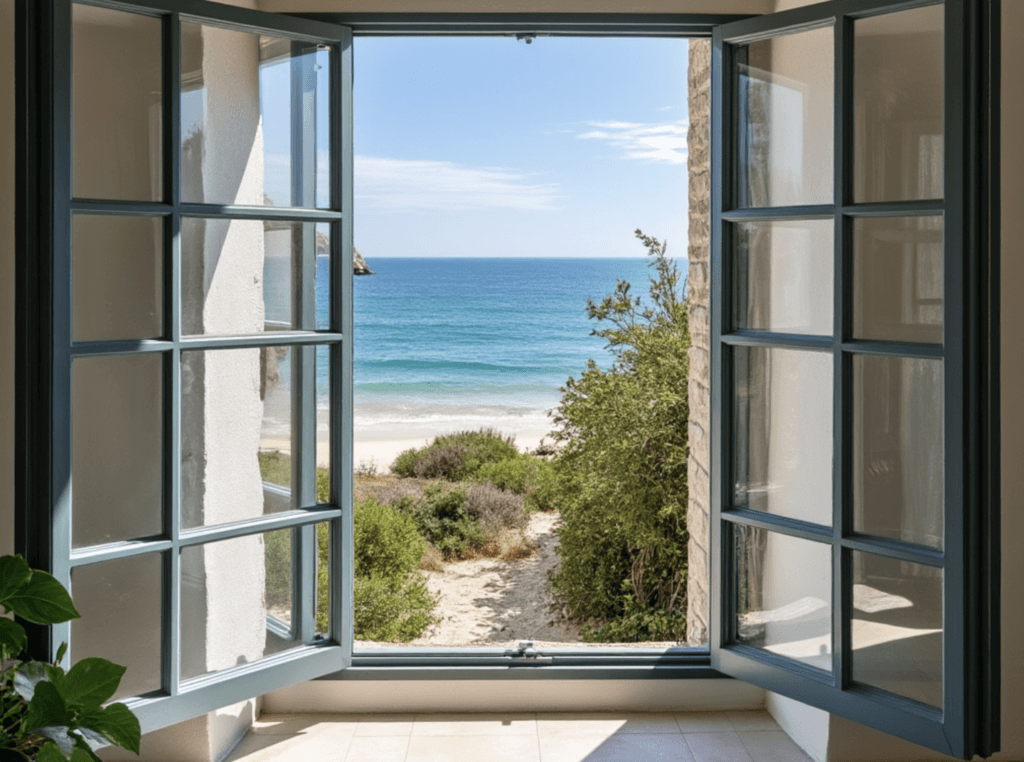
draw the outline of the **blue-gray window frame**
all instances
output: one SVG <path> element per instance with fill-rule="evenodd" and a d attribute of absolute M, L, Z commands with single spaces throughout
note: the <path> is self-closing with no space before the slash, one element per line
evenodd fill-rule
<path fill-rule="evenodd" d="M 18 152 L 17 303 L 19 318 L 16 342 L 17 406 L 16 435 L 23 444 L 16 457 L 16 548 L 36 568 L 47 569 L 70 588 L 73 568 L 150 553 L 160 553 L 162 566 L 161 690 L 127 700 L 146 732 L 279 688 L 339 670 L 351 663 L 352 628 L 345 590 L 351 589 L 351 468 L 331 468 L 331 502 L 317 505 L 314 462 L 293 462 L 292 509 L 236 523 L 184 530 L 181 525 L 180 466 L 181 355 L 183 351 L 282 346 L 307 349 L 295 370 L 305 394 L 293 408 L 293 429 L 299 442 L 296 461 L 315 453 L 315 399 L 308 399 L 308 388 L 315 388 L 314 347 L 327 346 L 331 373 L 331 451 L 336 463 L 351 463 L 351 408 L 352 344 L 351 30 L 324 22 L 247 10 L 199 0 L 19 0 L 17 7 Z M 325 209 L 182 203 L 180 169 L 181 30 L 183 21 L 291 39 L 294 51 L 322 45 L 330 49 L 330 203 Z M 72 7 L 78 3 L 160 18 L 162 27 L 162 199 L 153 203 L 74 198 L 72 190 Z M 82 549 L 71 547 L 71 368 L 74 358 L 139 355 L 157 353 L 163 361 L 163 522 L 159 535 Z M 185 216 L 211 219 L 306 222 L 331 226 L 331 324 L 327 331 L 295 330 L 234 337 L 183 337 L 181 323 L 181 221 Z M 284 529 L 293 530 L 292 625 L 270 619 L 268 632 L 287 635 L 302 644 L 279 654 L 184 682 L 180 677 L 181 623 L 180 553 L 186 547 Z M 163 220 L 163 337 L 154 340 L 75 343 L 72 339 L 71 225 L 74 214 L 131 215 Z M 316 523 L 329 523 L 331 557 L 330 633 L 315 633 Z M 51 661 L 60 643 L 70 641 L 70 623 L 32 630 L 30 654 Z M 293 163 L 292 186 L 306 189 L 311 182 L 308 150 Z M 301 91 L 293 92 L 293 119 L 302 119 Z M 299 309 L 309 308 L 311 284 L 306 282 Z M 309 56 L 298 56 L 292 66 L 304 66 Z M 313 260 L 303 263 L 303 274 L 316 267 Z M 65 661 L 74 657 L 73 641 Z"/>
<path fill-rule="evenodd" d="M 853 203 L 853 31 L 855 19 L 940 3 L 935 0 L 836 0 L 721 26 L 713 38 L 712 183 L 712 579 L 719 589 L 712 597 L 712 665 L 722 672 L 956 757 L 988 756 L 999 747 L 998 343 L 998 125 L 998 4 L 981 0 L 945 0 L 945 196 L 939 200 L 884 203 Z M 855 356 L 939 358 L 944 361 L 945 550 L 939 551 L 854 531 L 852 504 L 852 361 Z M 731 505 L 733 451 L 731 351 L 733 347 L 778 347 L 830 353 L 833 358 L 833 502 L 830 528 Z M 749 42 L 822 27 L 834 31 L 834 204 L 777 208 L 743 208 L 740 204 L 737 158 L 739 113 L 736 92 L 736 56 Z M 852 552 L 863 551 L 943 569 L 944 708 L 938 709 L 853 681 L 851 665 Z M 738 641 L 736 630 L 735 551 L 733 529 L 752 527 L 831 545 L 833 670 L 827 674 Z M 937 214 L 944 218 L 944 344 L 934 345 L 852 338 L 852 228 L 854 219 Z M 740 329 L 731 326 L 733 226 L 736 222 L 827 219 L 834 222 L 834 323 L 832 336 L 800 336 Z"/>

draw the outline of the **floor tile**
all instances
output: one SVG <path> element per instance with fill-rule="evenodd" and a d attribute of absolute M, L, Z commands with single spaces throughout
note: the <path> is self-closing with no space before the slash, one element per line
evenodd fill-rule
<path fill-rule="evenodd" d="M 541 736 L 559 734 L 598 734 L 613 735 L 640 733 L 647 734 L 676 734 L 680 732 L 674 715 L 666 713 L 554 713 L 537 715 L 537 729 Z"/>
<path fill-rule="evenodd" d="M 683 735 L 686 740 L 696 762 L 753 762 L 738 734 L 732 731 L 709 733 L 688 733 Z"/>
<path fill-rule="evenodd" d="M 425 714 L 416 716 L 412 730 L 412 736 L 449 736 L 454 735 L 465 736 L 488 735 L 498 736 L 505 735 L 536 735 L 537 731 L 536 715 L 532 714 L 499 714 Z"/>
<path fill-rule="evenodd" d="M 498 762 L 540 762 L 537 736 L 530 735 L 473 736 L 414 736 L 410 738 L 406 762 Z"/>
<path fill-rule="evenodd" d="M 379 736 L 377 737 L 364 737 L 354 738 L 349 746 L 345 762 L 405 762 L 410 738 L 401 736 Z"/>
<path fill-rule="evenodd" d="M 608 736 L 603 734 L 563 734 L 540 736 L 541 762 L 694 762 L 694 758 L 683 737 L 679 734 L 654 734 L 632 733 Z"/>
<path fill-rule="evenodd" d="M 734 730 L 738 732 L 747 731 L 778 731 L 779 727 L 769 713 L 764 710 L 753 710 L 749 711 L 730 711 L 725 713 Z"/>
<path fill-rule="evenodd" d="M 355 737 L 392 736 L 409 736 L 412 731 L 414 715 L 402 714 L 387 715 L 387 714 L 367 715 L 361 716 L 355 730 Z"/>
<path fill-rule="evenodd" d="M 733 730 L 733 726 L 724 712 L 688 712 L 674 715 L 680 731 L 686 733 L 728 732 Z"/>
<path fill-rule="evenodd" d="M 311 759 L 320 762 L 343 762 L 352 738 L 351 732 L 334 732 L 320 725 L 316 732 L 291 736 L 268 734 L 247 734 L 225 762 L 306 762 Z"/>
<path fill-rule="evenodd" d="M 280 715 L 264 715 L 250 728 L 250 733 L 257 735 L 287 735 L 308 734 L 314 732 L 322 725 L 328 725 L 332 728 L 340 731 L 346 728 L 353 735 L 357 725 L 357 719 L 353 716 L 332 715 L 326 714 L 293 715 L 284 714 Z"/>
<path fill-rule="evenodd" d="M 781 730 L 762 732 L 740 732 L 739 736 L 751 757 L 758 762 L 810 762 L 810 758 Z"/>

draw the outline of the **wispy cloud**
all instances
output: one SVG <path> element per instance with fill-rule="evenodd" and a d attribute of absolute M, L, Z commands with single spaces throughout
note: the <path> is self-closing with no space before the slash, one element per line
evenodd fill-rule
<path fill-rule="evenodd" d="M 625 158 L 660 162 L 672 164 L 684 164 L 687 159 L 687 136 L 688 124 L 686 119 L 674 122 L 659 124 L 651 124 L 615 121 L 586 123 L 592 129 L 576 136 L 581 139 L 601 140 L 615 147 L 623 150 Z"/>
<path fill-rule="evenodd" d="M 397 159 L 357 155 L 354 163 L 356 198 L 363 208 L 386 211 L 451 211 L 500 208 L 535 211 L 556 209 L 559 190 L 557 184 L 536 182 L 527 174 L 504 168 L 469 166 L 447 161 Z"/>

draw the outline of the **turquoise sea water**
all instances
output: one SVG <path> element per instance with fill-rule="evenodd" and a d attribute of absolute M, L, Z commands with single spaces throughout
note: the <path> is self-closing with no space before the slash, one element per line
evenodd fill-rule
<path fill-rule="evenodd" d="M 597 300 L 614 290 L 617 279 L 629 280 L 635 293 L 645 294 L 650 271 L 645 259 L 471 259 L 371 258 L 368 264 L 377 274 L 354 279 L 355 422 L 357 429 L 384 426 L 395 428 L 433 424 L 438 428 L 492 425 L 509 432 L 546 427 L 546 411 L 558 404 L 560 387 L 570 375 L 578 376 L 590 357 L 606 368 L 610 361 L 602 340 L 589 334 L 595 323 L 586 319 L 586 298 Z M 328 299 L 317 299 L 325 311 Z M 321 403 L 326 401 L 326 389 L 321 390 Z M 327 283 L 326 271 L 317 283 Z"/>

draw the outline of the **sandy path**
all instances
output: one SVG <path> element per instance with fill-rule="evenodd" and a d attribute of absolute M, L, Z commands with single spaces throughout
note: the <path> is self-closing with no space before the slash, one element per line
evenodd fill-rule
<path fill-rule="evenodd" d="M 428 588 L 440 598 L 436 611 L 442 620 L 425 636 L 403 646 L 469 646 L 512 647 L 519 640 L 553 643 L 578 643 L 579 631 L 566 623 L 556 622 L 556 615 L 550 612 L 551 599 L 548 589 L 548 572 L 557 568 L 559 559 L 556 553 L 558 514 L 538 512 L 531 515 L 526 531 L 537 552 L 530 558 L 512 562 L 484 559 L 447 564 L 445 572 L 426 572 Z M 396 645 L 356 642 L 356 648 L 378 645 Z"/>

